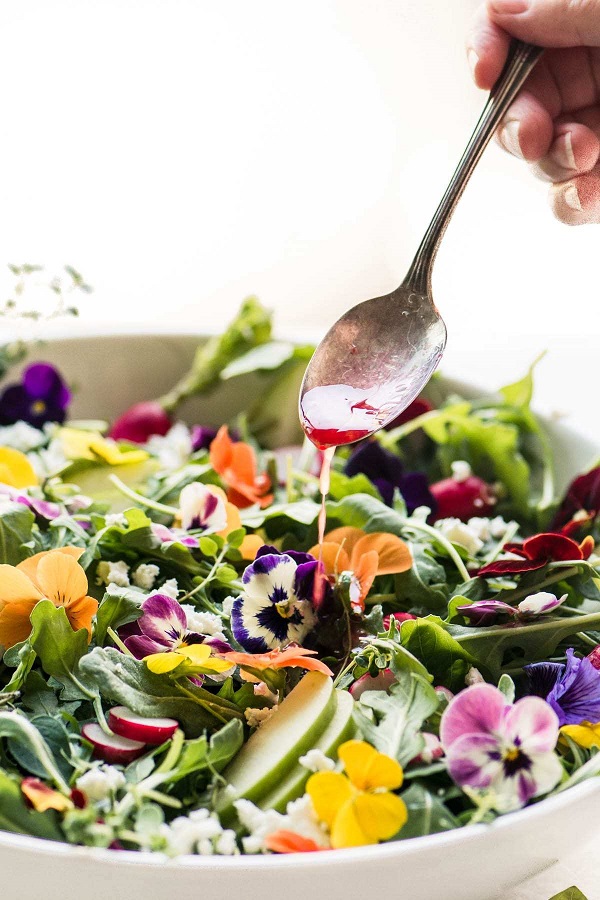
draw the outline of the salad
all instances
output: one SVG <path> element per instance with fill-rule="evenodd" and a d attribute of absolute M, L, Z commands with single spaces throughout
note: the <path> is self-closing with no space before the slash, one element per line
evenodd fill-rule
<path fill-rule="evenodd" d="M 386 432 L 338 450 L 333 461 L 323 543 L 318 542 L 320 453 L 308 442 L 273 448 L 273 431 L 297 401 L 298 381 L 313 349 L 273 340 L 269 314 L 251 298 L 225 333 L 199 347 L 191 371 L 161 399 L 144 398 L 112 423 L 69 419 L 72 389 L 40 353 L 19 376 L 9 368 L 0 391 L 0 828 L 56 841 L 177 856 L 315 852 L 401 840 L 489 821 L 600 774 L 600 561 L 599 555 L 600 466 L 578 476 L 562 499 L 555 496 L 551 452 L 545 432 L 531 410 L 534 371 L 488 398 L 445 397 L 438 378 Z M 184 400 L 251 373 L 266 386 L 241 400 L 233 421 L 183 423 L 176 412 Z"/>

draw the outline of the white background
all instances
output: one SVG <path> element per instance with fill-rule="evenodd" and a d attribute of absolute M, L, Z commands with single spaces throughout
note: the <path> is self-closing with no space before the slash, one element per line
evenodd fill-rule
<path fill-rule="evenodd" d="M 80 302 L 84 326 L 158 325 L 216 331 L 250 292 L 275 309 L 281 330 L 294 335 L 319 334 L 350 304 L 392 289 L 402 278 L 485 99 L 471 84 L 464 56 L 464 39 L 475 0 L 260 0 L 0 0 L 0 83 L 2 87 L 0 209 L 0 263 L 40 262 L 53 271 L 66 262 L 78 267 L 96 291 Z M 490 385 L 515 375 L 546 345 L 552 349 L 541 369 L 540 404 L 574 412 L 579 419 L 594 414 L 599 259 L 597 226 L 573 230 L 554 222 L 545 202 L 546 187 L 530 178 L 525 166 L 490 146 L 464 197 L 440 252 L 434 279 L 436 300 L 449 328 L 448 367 Z M 556 890 L 567 886 L 557 874 Z"/>

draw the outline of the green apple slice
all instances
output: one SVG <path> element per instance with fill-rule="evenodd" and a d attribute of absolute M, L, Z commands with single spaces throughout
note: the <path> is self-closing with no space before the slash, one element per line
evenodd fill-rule
<path fill-rule="evenodd" d="M 353 721 L 353 714 L 355 703 L 351 695 L 346 691 L 335 691 L 335 709 L 332 719 L 321 736 L 311 749 L 319 749 L 325 756 L 335 759 L 337 748 L 345 741 L 352 739 L 356 733 L 356 728 Z M 262 809 L 274 809 L 280 812 L 285 812 L 288 803 L 302 795 L 307 781 L 311 773 L 299 763 L 292 770 L 276 788 L 260 800 L 258 804 Z"/>
<path fill-rule="evenodd" d="M 283 701 L 272 717 L 255 731 L 222 774 L 229 785 L 218 793 L 215 804 L 222 821 L 226 822 L 233 814 L 233 801 L 242 798 L 257 802 L 279 784 L 298 763 L 299 758 L 315 745 L 331 721 L 335 708 L 335 697 L 332 680 L 321 672 L 309 672 Z"/>

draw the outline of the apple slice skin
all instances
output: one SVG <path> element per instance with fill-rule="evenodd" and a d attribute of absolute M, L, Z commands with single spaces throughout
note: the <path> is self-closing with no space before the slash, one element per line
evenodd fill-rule
<path fill-rule="evenodd" d="M 146 748 L 144 743 L 127 739 L 118 735 L 112 736 L 106 734 L 97 723 L 87 723 L 82 728 L 82 736 L 93 745 L 94 751 L 93 756 L 106 762 L 126 765 L 140 756 Z"/>
<path fill-rule="evenodd" d="M 331 721 L 319 739 L 310 749 L 318 749 L 327 756 L 335 760 L 337 748 L 343 743 L 355 737 L 357 732 L 353 719 L 353 713 L 355 705 L 353 698 L 347 691 L 336 690 L 335 695 L 336 707 Z M 296 799 L 302 795 L 311 772 L 306 769 L 298 763 L 284 779 L 269 793 L 262 798 L 258 804 L 264 810 L 273 809 L 279 812 L 285 812 L 288 803 Z"/>
<path fill-rule="evenodd" d="M 166 718 L 151 718 L 139 716 L 125 706 L 117 706 L 109 711 L 108 725 L 118 735 L 125 738 L 151 745 L 159 745 L 170 739 L 179 726 L 177 720 Z"/>

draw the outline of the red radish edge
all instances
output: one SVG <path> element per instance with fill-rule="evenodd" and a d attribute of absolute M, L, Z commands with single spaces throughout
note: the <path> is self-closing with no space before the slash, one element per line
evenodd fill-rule
<path fill-rule="evenodd" d="M 358 700 L 363 693 L 367 691 L 387 691 L 396 681 L 394 674 L 390 669 L 382 670 L 377 676 L 372 676 L 367 673 L 356 681 L 350 688 L 350 693 L 355 700 Z"/>
<path fill-rule="evenodd" d="M 146 744 L 159 745 L 170 739 L 180 725 L 176 720 L 169 718 L 160 718 L 142 717 L 123 705 L 110 709 L 108 723 L 110 728 L 119 736 L 134 741 L 140 741 Z"/>
<path fill-rule="evenodd" d="M 107 735 L 97 723 L 86 723 L 82 729 L 82 736 L 94 746 L 94 756 L 110 763 L 116 763 L 127 764 L 141 755 L 145 748 L 145 743 L 128 739 L 118 735 Z"/>

